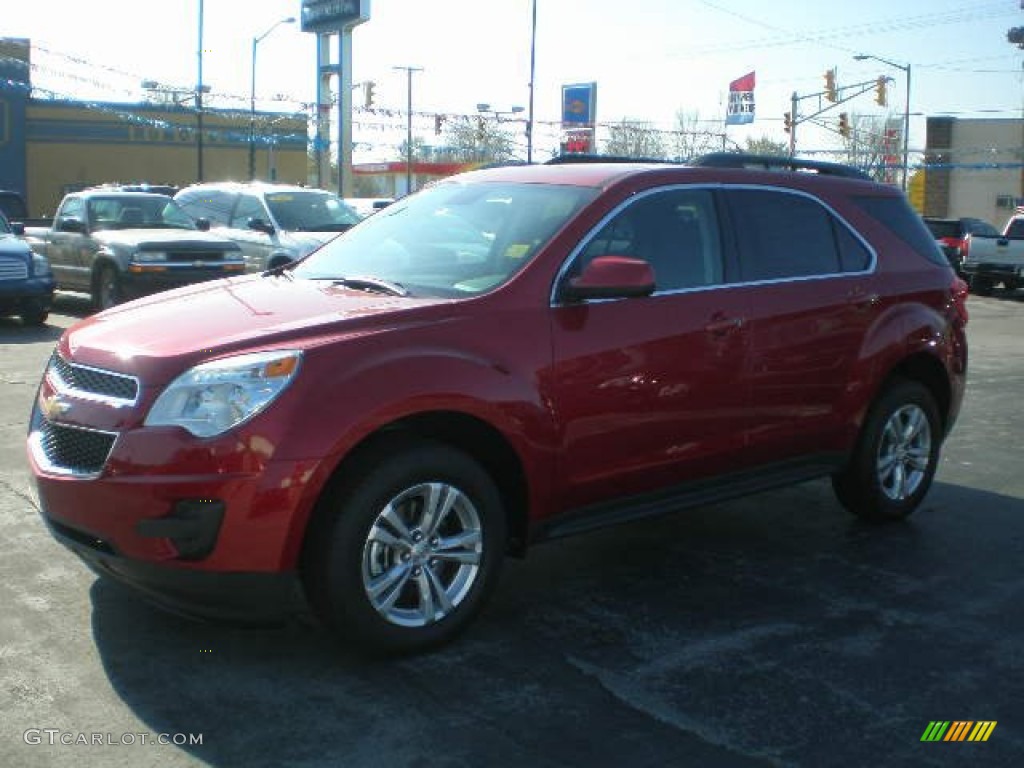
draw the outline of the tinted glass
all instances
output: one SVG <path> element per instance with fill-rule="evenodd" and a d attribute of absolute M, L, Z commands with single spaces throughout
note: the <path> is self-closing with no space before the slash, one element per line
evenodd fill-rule
<path fill-rule="evenodd" d="M 650 263 L 655 273 L 656 290 L 660 292 L 720 284 L 723 272 L 719 231 L 713 196 L 709 191 L 696 189 L 674 189 L 644 196 L 618 213 L 587 242 L 573 272 L 577 273 L 590 260 L 599 255 L 619 255 L 642 259 Z"/>
<path fill-rule="evenodd" d="M 236 195 L 225 191 L 200 188 L 183 190 L 175 196 L 175 200 L 187 214 L 194 218 L 205 218 L 215 225 L 223 226 L 227 225 Z"/>
<path fill-rule="evenodd" d="M 870 216 L 883 225 L 920 255 L 932 263 L 948 267 L 948 261 L 937 244 L 934 236 L 925 225 L 922 219 L 910 206 L 905 197 L 901 196 L 858 196 L 853 199 Z"/>
<path fill-rule="evenodd" d="M 1018 218 L 1014 217 L 1009 223 L 1006 230 L 1006 237 L 1013 239 L 1020 239 L 1024 238 L 1024 218 Z"/>
<path fill-rule="evenodd" d="M 265 197 L 266 203 L 275 221 L 279 227 L 286 230 L 307 232 L 326 231 L 344 231 L 360 221 L 359 215 L 336 196 L 326 192 L 312 191 L 269 192 Z"/>
<path fill-rule="evenodd" d="M 838 221 L 833 220 L 840 257 L 841 269 L 845 272 L 857 272 L 864 271 L 870 268 L 872 260 L 872 254 L 858 238 L 845 226 Z"/>
<path fill-rule="evenodd" d="M 821 204 L 803 196 L 769 190 L 729 190 L 727 194 L 739 248 L 741 281 L 757 281 L 834 274 L 840 272 L 840 259 L 830 214 Z"/>
<path fill-rule="evenodd" d="M 250 219 L 259 219 L 268 224 L 270 223 L 262 203 L 255 197 L 248 195 L 241 195 L 236 208 L 229 222 L 229 226 L 233 228 L 246 229 Z"/>
<path fill-rule="evenodd" d="M 164 196 L 150 196 L 146 195 L 134 196 L 125 196 L 95 197 L 89 198 L 87 206 L 89 222 L 94 229 L 168 228 L 187 229 L 191 230 L 196 228 L 194 221 L 172 200 Z"/>
<path fill-rule="evenodd" d="M 958 220 L 946 219 L 930 219 L 925 219 L 925 224 L 935 239 L 948 238 L 960 238 L 962 235 L 960 222 Z"/>
<path fill-rule="evenodd" d="M 414 295 L 462 297 L 484 293 L 502 284 L 523 267 L 563 225 L 597 194 L 594 189 L 537 184 L 509 184 L 445 182 L 413 194 L 369 217 L 298 264 L 292 272 L 297 277 L 322 280 L 371 276 L 402 285 Z"/>
<path fill-rule="evenodd" d="M 964 227 L 967 232 L 971 234 L 994 237 L 999 237 L 1000 233 L 994 226 L 985 221 L 978 219 L 969 218 L 964 220 Z"/>

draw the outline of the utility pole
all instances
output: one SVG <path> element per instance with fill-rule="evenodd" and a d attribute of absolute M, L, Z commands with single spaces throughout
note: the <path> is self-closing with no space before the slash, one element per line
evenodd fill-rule
<path fill-rule="evenodd" d="M 534 123 L 534 95 L 535 73 L 536 34 L 537 22 L 537 0 L 532 0 L 531 44 L 530 53 L 530 70 L 528 116 L 526 128 L 527 148 L 527 164 L 532 163 L 532 158 Z"/>
<path fill-rule="evenodd" d="M 396 66 L 392 69 L 399 70 L 404 70 L 407 75 L 407 131 L 406 154 L 406 194 L 412 194 L 412 161 L 413 157 L 412 134 L 412 119 L 413 115 L 412 108 L 413 102 L 412 91 L 413 73 L 423 71 L 421 67 L 403 66 Z"/>
<path fill-rule="evenodd" d="M 198 48 L 197 52 L 198 62 L 197 82 L 195 95 L 197 134 L 197 181 L 201 183 L 204 179 L 203 154 L 203 88 L 203 54 L 204 6 L 204 0 L 198 0 Z"/>

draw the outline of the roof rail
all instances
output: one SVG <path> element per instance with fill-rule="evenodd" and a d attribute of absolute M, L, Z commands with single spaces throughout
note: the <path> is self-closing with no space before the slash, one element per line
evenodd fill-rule
<path fill-rule="evenodd" d="M 866 180 L 872 180 L 868 174 L 854 167 L 838 163 L 799 159 L 787 156 L 776 156 L 741 153 L 718 152 L 704 155 L 692 161 L 690 165 L 702 167 L 760 169 L 782 171 L 802 171 L 847 178 Z"/>
<path fill-rule="evenodd" d="M 548 165 L 595 163 L 623 163 L 644 164 L 648 163 L 667 164 L 675 163 L 674 161 L 658 158 L 636 157 L 582 153 L 567 153 L 552 157 L 543 164 Z"/>

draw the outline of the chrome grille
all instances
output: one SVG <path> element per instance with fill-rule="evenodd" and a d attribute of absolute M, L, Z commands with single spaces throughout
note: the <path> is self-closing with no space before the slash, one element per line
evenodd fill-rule
<path fill-rule="evenodd" d="M 92 475 L 98 474 L 102 470 L 116 439 L 116 434 L 83 429 L 66 425 L 53 423 L 43 419 L 39 425 L 39 447 L 53 468 L 75 474 Z"/>
<path fill-rule="evenodd" d="M 168 261 L 190 263 L 199 261 L 206 262 L 223 261 L 225 254 L 221 251 L 212 251 L 208 250 L 198 251 L 182 251 L 168 250 L 167 255 Z"/>
<path fill-rule="evenodd" d="M 51 358 L 50 371 L 60 381 L 55 383 L 59 389 L 69 390 L 92 395 L 134 402 L 138 395 L 139 383 L 134 377 L 69 363 L 55 353 Z"/>
<path fill-rule="evenodd" d="M 12 259 L 0 259 L 0 280 L 24 280 L 28 278 L 28 266 L 26 262 Z"/>

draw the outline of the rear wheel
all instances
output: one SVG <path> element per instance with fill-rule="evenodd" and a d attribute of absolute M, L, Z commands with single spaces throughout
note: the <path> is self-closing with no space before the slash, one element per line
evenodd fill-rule
<path fill-rule="evenodd" d="M 990 278 L 976 276 L 972 276 L 969 281 L 969 286 L 971 291 L 979 295 L 986 296 L 991 294 L 993 289 L 994 283 Z"/>
<path fill-rule="evenodd" d="M 838 498 L 847 509 L 864 519 L 881 522 L 902 519 L 915 510 L 929 489 L 937 466 L 942 434 L 942 427 L 934 399 L 928 390 L 918 382 L 898 378 L 882 394 L 871 408 L 848 466 L 833 478 L 833 485 Z"/>
<path fill-rule="evenodd" d="M 378 452 L 356 482 L 329 497 L 310 533 L 302 574 L 310 601 L 322 621 L 341 636 L 369 651 L 388 654 L 417 652 L 444 643 L 466 628 L 481 606 L 498 576 L 505 545 L 505 518 L 499 494 L 487 473 L 468 455 L 437 442 L 407 443 L 396 451 Z"/>

